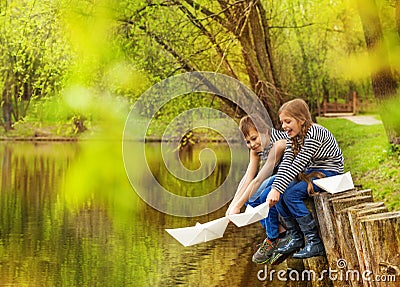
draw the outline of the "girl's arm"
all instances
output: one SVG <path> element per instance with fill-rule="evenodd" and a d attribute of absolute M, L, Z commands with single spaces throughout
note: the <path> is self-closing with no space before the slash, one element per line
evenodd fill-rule
<path fill-rule="evenodd" d="M 295 178 L 297 174 L 303 171 L 307 166 L 315 154 L 322 144 L 322 140 L 314 138 L 313 134 L 311 134 L 309 129 L 308 135 L 312 135 L 305 138 L 305 144 L 295 158 L 291 149 L 289 145 L 287 148 L 287 152 L 285 152 L 285 157 L 279 168 L 276 178 L 273 184 L 273 190 L 277 190 L 278 192 L 283 193 L 286 189 L 290 182 Z M 286 158 L 286 154 L 291 155 Z"/>
<path fill-rule="evenodd" d="M 232 201 L 231 205 L 226 214 L 235 214 L 240 213 L 241 208 L 249 199 L 265 180 L 270 177 L 272 173 L 274 168 L 281 158 L 284 152 L 286 145 L 286 140 L 280 140 L 275 142 L 272 147 L 268 155 L 267 160 L 263 167 L 262 167 L 260 171 L 254 179 L 249 182 L 245 190 L 241 194 L 241 195 L 237 197 L 235 195 L 236 200 Z"/>

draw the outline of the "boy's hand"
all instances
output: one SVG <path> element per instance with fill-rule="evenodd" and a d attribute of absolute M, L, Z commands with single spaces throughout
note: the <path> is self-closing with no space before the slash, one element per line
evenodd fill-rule
<path fill-rule="evenodd" d="M 279 200 L 281 195 L 279 191 L 275 189 L 271 189 L 267 197 L 266 202 L 268 202 L 270 207 L 274 206 Z"/>
<path fill-rule="evenodd" d="M 240 208 L 235 205 L 234 206 L 230 206 L 227 211 L 226 213 L 227 217 L 228 215 L 239 214 L 240 212 Z"/>

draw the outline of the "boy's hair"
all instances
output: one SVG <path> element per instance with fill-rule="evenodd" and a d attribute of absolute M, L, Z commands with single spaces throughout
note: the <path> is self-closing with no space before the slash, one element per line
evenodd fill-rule
<path fill-rule="evenodd" d="M 252 115 L 247 115 L 242 118 L 241 119 L 239 123 L 239 128 L 242 132 L 245 137 L 249 135 L 251 129 L 253 129 L 259 132 L 260 133 L 264 133 L 268 134 L 270 129 L 270 127 L 267 123 L 267 122 L 262 119 L 259 115 L 255 114 L 250 114 Z"/>

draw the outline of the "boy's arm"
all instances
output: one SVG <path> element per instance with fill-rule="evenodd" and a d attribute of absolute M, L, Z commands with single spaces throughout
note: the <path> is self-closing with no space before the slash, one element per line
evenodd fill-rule
<path fill-rule="evenodd" d="M 248 166 L 245 174 L 241 180 L 238 187 L 234 197 L 227 210 L 226 212 L 227 216 L 234 205 L 235 206 L 236 202 L 240 199 L 247 188 L 248 186 L 254 178 L 256 176 L 260 159 L 257 153 L 251 150 L 250 151 L 250 157 Z"/>
<path fill-rule="evenodd" d="M 267 178 L 271 176 L 274 168 L 279 161 L 283 155 L 286 145 L 286 140 L 280 140 L 275 142 L 272 147 L 270 151 L 266 162 L 257 175 L 246 187 L 247 188 L 243 191 L 238 199 L 233 201 L 232 202 L 229 209 L 228 208 L 227 215 L 229 211 L 231 214 L 236 214 L 240 212 L 240 209 L 246 202 L 254 193 Z"/>
<path fill-rule="evenodd" d="M 286 146 L 286 140 L 280 140 L 273 143 L 273 144 L 267 158 L 266 162 L 259 172 L 256 177 L 253 181 L 258 185 L 254 186 L 255 190 L 249 194 L 249 199 L 259 187 L 263 181 L 264 181 L 269 177 L 271 176 L 274 169 L 282 157 L 284 153 Z"/>

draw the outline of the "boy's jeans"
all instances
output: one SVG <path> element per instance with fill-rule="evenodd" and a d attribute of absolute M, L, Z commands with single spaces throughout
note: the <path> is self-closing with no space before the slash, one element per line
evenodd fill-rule
<path fill-rule="evenodd" d="M 272 206 L 269 210 L 268 216 L 264 219 L 260 220 L 261 225 L 265 228 L 268 239 L 274 239 L 278 237 L 279 215 L 276 206 Z M 246 205 L 251 205 L 249 206 L 255 207 L 265 202 L 269 192 L 270 192 L 273 182 L 275 178 L 275 174 L 264 181 L 254 195 L 247 201 Z"/>

